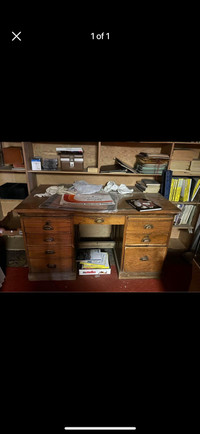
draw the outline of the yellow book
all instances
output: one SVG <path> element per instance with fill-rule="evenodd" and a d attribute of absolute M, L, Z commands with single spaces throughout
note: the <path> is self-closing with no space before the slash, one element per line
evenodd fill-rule
<path fill-rule="evenodd" d="M 191 185 L 191 182 L 192 180 L 188 178 L 184 181 L 186 181 L 185 186 L 184 194 L 183 199 L 183 201 L 189 201 L 189 197 Z"/>
<path fill-rule="evenodd" d="M 172 196 L 172 201 L 175 201 L 176 191 L 177 186 L 178 182 L 178 179 L 176 178 L 174 178 L 174 184 Z"/>
<path fill-rule="evenodd" d="M 179 178 L 178 181 L 175 193 L 175 196 L 174 201 L 179 201 L 182 187 L 183 179 L 184 178 Z"/>
<path fill-rule="evenodd" d="M 173 194 L 174 182 L 174 178 L 172 178 L 171 183 L 170 189 L 169 200 L 172 201 L 173 199 L 172 200 Z"/>

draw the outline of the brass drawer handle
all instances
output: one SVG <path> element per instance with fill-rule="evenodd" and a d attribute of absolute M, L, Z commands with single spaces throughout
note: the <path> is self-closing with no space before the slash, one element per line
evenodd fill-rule
<path fill-rule="evenodd" d="M 54 238 L 52 237 L 47 237 L 49 238 L 45 238 L 44 241 L 49 242 L 55 241 L 54 240 Z"/>
<path fill-rule="evenodd" d="M 144 256 L 139 259 L 142 261 L 148 261 L 149 260 L 148 256 Z"/>
<path fill-rule="evenodd" d="M 56 252 L 53 250 L 47 250 L 46 249 L 45 254 L 54 254 Z"/>
<path fill-rule="evenodd" d="M 47 267 L 50 268 L 56 268 L 56 264 L 47 264 Z"/>
<path fill-rule="evenodd" d="M 147 243 L 151 241 L 149 237 L 150 236 L 146 236 L 146 237 L 142 239 L 142 242 Z"/>
<path fill-rule="evenodd" d="M 152 229 L 154 226 L 151 224 L 147 224 L 143 226 L 145 227 L 143 228 L 148 229 Z"/>
<path fill-rule="evenodd" d="M 103 223 L 104 221 L 104 219 L 102 218 L 96 218 L 94 221 L 97 223 Z"/>
<path fill-rule="evenodd" d="M 52 227 L 50 222 L 46 222 L 46 223 L 43 227 L 44 230 L 52 230 L 55 228 Z"/>

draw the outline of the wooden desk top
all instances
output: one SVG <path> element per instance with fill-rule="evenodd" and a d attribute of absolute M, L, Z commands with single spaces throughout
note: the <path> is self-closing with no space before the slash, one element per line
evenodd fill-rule
<path fill-rule="evenodd" d="M 47 200 L 47 197 L 35 197 L 34 194 L 40 193 L 44 193 L 50 185 L 40 185 L 34 189 L 32 193 L 25 199 L 15 208 L 16 212 L 20 214 L 33 215 L 46 215 L 46 214 L 59 216 L 64 215 L 75 214 L 79 215 L 82 214 L 86 215 L 90 214 L 95 215 L 101 214 L 106 215 L 118 214 L 123 215 L 142 216 L 147 215 L 164 215 L 168 214 L 174 215 L 178 213 L 179 211 L 176 206 L 166 199 L 159 193 L 152 194 L 148 193 L 134 192 L 131 194 L 125 196 L 121 196 L 118 205 L 118 210 L 106 213 L 106 212 L 89 211 L 89 212 L 80 211 L 76 210 L 56 209 L 38 208 L 42 203 Z M 126 203 L 126 199 L 135 198 L 143 197 L 154 201 L 163 208 L 158 211 L 147 212 L 141 213 L 131 207 Z"/>

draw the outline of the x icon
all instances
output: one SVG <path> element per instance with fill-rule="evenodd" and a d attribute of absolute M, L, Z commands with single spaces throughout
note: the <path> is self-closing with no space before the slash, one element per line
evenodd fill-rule
<path fill-rule="evenodd" d="M 17 35 L 16 33 L 12 31 L 12 33 L 14 36 L 12 40 L 13 42 L 15 39 L 19 39 L 17 40 L 21 41 L 21 38 L 18 36 L 21 34 L 21 30 L 20 33 L 19 31 Z"/>

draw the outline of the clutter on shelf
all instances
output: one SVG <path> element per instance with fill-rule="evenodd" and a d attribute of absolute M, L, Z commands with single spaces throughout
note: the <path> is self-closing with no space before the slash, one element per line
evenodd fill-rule
<path fill-rule="evenodd" d="M 106 252 L 102 252 L 101 249 L 80 249 L 77 253 L 77 258 L 76 260 L 79 264 L 79 275 L 86 275 L 107 274 L 111 274 L 111 269 L 109 263 L 108 253 Z"/>

